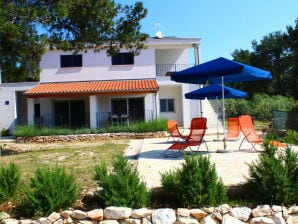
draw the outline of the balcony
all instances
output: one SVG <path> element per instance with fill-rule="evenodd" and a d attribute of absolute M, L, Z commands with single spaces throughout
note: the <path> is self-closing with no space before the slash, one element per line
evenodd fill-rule
<path fill-rule="evenodd" d="M 156 75 L 157 77 L 164 76 L 170 76 L 175 72 L 181 71 L 183 70 L 194 66 L 194 64 L 156 64 Z"/>

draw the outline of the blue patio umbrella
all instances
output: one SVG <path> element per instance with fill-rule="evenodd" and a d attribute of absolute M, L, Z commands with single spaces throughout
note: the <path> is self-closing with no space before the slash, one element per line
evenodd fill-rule
<path fill-rule="evenodd" d="M 223 120 L 225 120 L 224 99 L 224 83 L 241 82 L 245 82 L 261 80 L 270 79 L 272 78 L 271 73 L 268 71 L 264 70 L 245 64 L 221 57 L 216 59 L 215 59 L 175 73 L 171 76 L 171 80 L 184 83 L 205 84 L 208 80 L 212 83 L 222 83 Z M 225 138 L 225 121 L 224 124 L 224 149 L 226 149 Z"/>
<path fill-rule="evenodd" d="M 185 98 L 190 99 L 195 99 L 202 100 L 206 98 L 209 99 L 221 99 L 222 97 L 222 86 L 218 84 L 212 84 L 202 88 L 189 92 L 185 94 Z M 230 87 L 225 86 L 223 87 L 224 91 L 224 98 L 243 98 L 247 96 L 247 93 Z M 218 126 L 218 122 L 217 125 L 217 140 L 219 137 Z M 218 103 L 216 109 L 217 115 L 218 113 Z"/>

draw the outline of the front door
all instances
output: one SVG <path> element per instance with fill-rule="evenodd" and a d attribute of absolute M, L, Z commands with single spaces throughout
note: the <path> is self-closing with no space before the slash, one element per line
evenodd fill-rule
<path fill-rule="evenodd" d="M 129 111 L 129 116 L 130 116 L 132 120 L 139 120 L 144 121 L 144 99 L 142 98 L 130 98 L 128 99 Z"/>

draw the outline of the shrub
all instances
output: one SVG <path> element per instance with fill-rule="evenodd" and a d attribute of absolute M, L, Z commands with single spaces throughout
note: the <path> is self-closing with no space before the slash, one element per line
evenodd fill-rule
<path fill-rule="evenodd" d="M 101 201 L 107 206 L 123 206 L 127 207 L 136 208 L 147 206 L 149 204 L 150 194 L 151 194 L 146 188 L 145 183 L 140 181 L 139 175 L 136 169 L 129 162 L 126 158 L 122 156 L 118 156 L 116 160 L 113 163 L 113 170 L 109 174 L 107 167 L 105 163 L 95 166 L 95 179 L 102 190 L 98 192 L 98 196 Z"/>
<path fill-rule="evenodd" d="M 287 143 L 290 144 L 298 145 L 298 131 L 291 130 L 287 130 L 286 136 L 282 138 L 282 142 L 283 141 Z"/>
<path fill-rule="evenodd" d="M 48 215 L 52 212 L 67 208 L 73 204 L 79 196 L 75 182 L 75 178 L 73 173 L 67 174 L 63 166 L 57 166 L 53 168 L 49 167 L 37 168 L 34 177 L 31 178 L 29 186 L 24 190 L 25 194 L 25 198 L 22 203 L 23 207 L 26 211 L 27 215 Z"/>
<path fill-rule="evenodd" d="M 10 164 L 6 167 L 1 165 L 0 168 L 0 201 L 4 201 L 13 196 L 16 192 L 18 188 L 20 180 L 20 171 L 18 167 L 13 163 L 8 163 Z"/>
<path fill-rule="evenodd" d="M 185 157 L 185 162 L 180 169 L 174 170 L 176 171 L 171 171 L 161 174 L 161 182 L 164 189 L 177 199 L 179 206 L 188 207 L 193 207 L 212 206 L 224 202 L 227 198 L 226 194 L 226 190 L 222 182 L 218 179 L 215 168 L 214 164 L 211 164 L 209 158 L 204 156 L 193 156 L 189 157 Z"/>
<path fill-rule="evenodd" d="M 254 196 L 262 203 L 279 204 L 285 204 L 289 205 L 298 202 L 298 154 L 294 152 L 288 147 L 284 153 L 279 153 L 278 149 L 272 146 L 267 143 L 265 146 L 265 152 L 259 156 L 259 161 L 249 164 L 249 168 L 250 178 L 248 182 L 250 189 L 253 189 Z"/>

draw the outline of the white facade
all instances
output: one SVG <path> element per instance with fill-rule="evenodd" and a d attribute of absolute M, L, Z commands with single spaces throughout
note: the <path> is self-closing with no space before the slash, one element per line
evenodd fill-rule
<path fill-rule="evenodd" d="M 51 126 L 60 123 L 59 113 L 65 112 L 70 113 L 79 113 L 78 121 L 80 122 L 76 125 L 83 125 L 92 128 L 97 128 L 107 124 L 110 115 L 117 109 L 117 105 L 121 105 L 122 113 L 142 119 L 147 120 L 154 119 L 159 117 L 177 120 L 180 126 L 189 127 L 191 119 L 201 115 L 200 101 L 193 101 L 185 99 L 184 94 L 198 87 L 197 85 L 177 83 L 170 80 L 170 73 L 182 70 L 193 65 L 193 61 L 198 61 L 198 59 L 190 58 L 190 52 L 196 50 L 192 46 L 200 44 L 200 38 L 165 38 L 159 39 L 153 38 L 149 38 L 147 44 L 147 49 L 143 49 L 139 55 L 134 57 L 134 63 L 123 65 L 112 65 L 111 61 L 111 57 L 106 55 L 104 51 L 97 53 L 90 51 L 82 53 L 82 67 L 73 67 L 61 68 L 60 63 L 60 55 L 71 55 L 71 52 L 64 52 L 55 50 L 47 52 L 42 58 L 41 65 L 40 83 L 52 83 L 96 81 L 146 80 L 153 79 L 157 81 L 159 88 L 158 92 L 130 93 L 92 94 L 82 96 L 62 95 L 33 97 L 29 96 L 26 100 L 27 104 L 21 107 L 28 119 L 23 119 L 23 122 L 31 125 L 35 124 Z M 18 117 L 16 100 L 14 98 L 17 92 L 23 92 L 38 85 L 38 83 L 20 83 L 13 86 L 8 84 L 2 84 L 0 92 L 1 106 L 1 128 L 9 129 L 13 129 L 17 123 Z M 168 111 L 161 107 L 161 102 L 174 102 L 174 107 Z M 3 103 L 6 98 L 11 102 L 8 108 Z M 69 114 L 68 122 L 74 122 Z M 134 114 L 134 111 L 141 112 L 141 115 Z M 10 86 L 9 91 L 5 85 Z M 194 55 L 199 55 L 196 51 Z M 124 49 L 120 52 L 126 52 Z"/>

